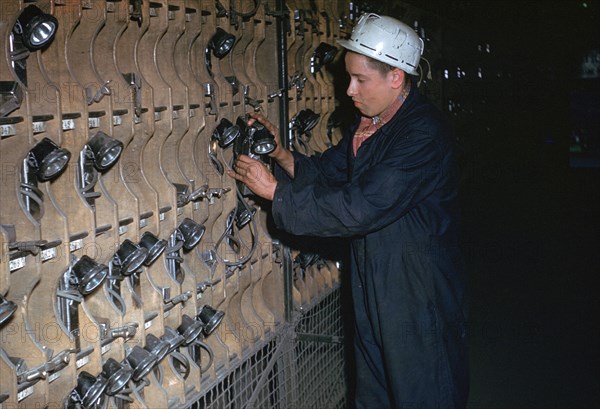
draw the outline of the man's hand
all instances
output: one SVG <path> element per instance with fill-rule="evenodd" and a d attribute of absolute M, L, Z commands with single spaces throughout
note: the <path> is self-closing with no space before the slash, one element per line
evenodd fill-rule
<path fill-rule="evenodd" d="M 249 118 L 248 122 L 248 126 L 252 126 L 256 121 L 260 122 L 271 134 L 275 136 L 276 148 L 267 155 L 276 160 L 279 165 L 283 168 L 288 175 L 292 178 L 294 177 L 294 158 L 291 152 L 280 145 L 278 141 L 279 129 L 264 117 L 262 114 L 254 112 L 249 112 L 248 115 Z"/>
<path fill-rule="evenodd" d="M 246 184 L 256 195 L 269 200 L 273 200 L 275 190 L 277 186 L 277 182 L 275 178 L 265 165 L 263 162 L 251 158 L 245 155 L 240 155 L 237 159 L 234 165 L 234 170 L 228 170 L 226 174 Z"/>
<path fill-rule="evenodd" d="M 267 155 L 277 160 L 286 154 L 284 152 L 285 150 L 278 142 L 279 129 L 268 120 L 261 114 L 256 112 L 248 112 L 248 126 L 252 126 L 256 122 L 258 122 L 264 126 L 271 134 L 275 136 L 276 146 L 274 150 Z"/>

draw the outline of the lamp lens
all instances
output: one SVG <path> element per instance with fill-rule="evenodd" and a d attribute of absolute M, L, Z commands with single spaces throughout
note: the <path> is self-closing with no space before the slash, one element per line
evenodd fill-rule
<path fill-rule="evenodd" d="M 30 37 L 30 43 L 37 47 L 42 46 L 51 39 L 55 31 L 56 27 L 54 23 L 49 21 L 45 21 L 38 25 L 33 28 Z"/>
<path fill-rule="evenodd" d="M 275 145 L 272 141 L 268 140 L 262 140 L 258 141 L 255 141 L 255 143 L 253 146 L 253 150 L 255 154 L 267 154 L 271 152 L 275 149 Z"/>
<path fill-rule="evenodd" d="M 50 180 L 54 178 L 60 174 L 66 167 L 70 159 L 70 152 L 65 149 L 56 149 L 45 157 L 42 161 L 40 167 L 38 175 L 38 179 L 42 181 Z"/>

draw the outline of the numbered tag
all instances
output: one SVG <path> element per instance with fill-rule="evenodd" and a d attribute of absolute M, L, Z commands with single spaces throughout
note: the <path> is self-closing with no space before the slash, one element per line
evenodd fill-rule
<path fill-rule="evenodd" d="M 57 253 L 57 249 L 55 247 L 53 248 L 47 249 L 42 251 L 41 254 L 41 259 L 42 261 L 46 261 L 56 257 Z"/>
<path fill-rule="evenodd" d="M 80 239 L 70 242 L 69 247 L 71 252 L 75 251 L 82 248 L 83 246 L 83 239 Z"/>
<path fill-rule="evenodd" d="M 20 257 L 22 258 L 15 259 L 10 261 L 9 264 L 9 269 L 11 272 L 21 268 L 25 266 L 25 257 Z"/>
<path fill-rule="evenodd" d="M 0 137 L 5 137 L 9 136 L 16 135 L 16 129 L 15 125 L 9 124 L 5 125 L 0 125 Z"/>
<path fill-rule="evenodd" d="M 70 130 L 75 129 L 75 121 L 72 119 L 63 119 L 62 122 L 62 126 L 63 130 Z"/>
<path fill-rule="evenodd" d="M 100 118 L 96 117 L 94 118 L 89 118 L 88 121 L 89 128 L 96 128 L 100 127 Z"/>
<path fill-rule="evenodd" d="M 44 122 L 33 122 L 32 125 L 34 134 L 41 133 L 46 131 L 46 123 Z"/>
<path fill-rule="evenodd" d="M 77 369 L 81 368 L 82 367 L 88 363 L 90 359 L 89 356 L 86 356 L 76 361 L 76 365 Z"/>
<path fill-rule="evenodd" d="M 31 395 L 33 392 L 33 386 L 30 386 L 17 394 L 17 399 L 19 402 Z"/>

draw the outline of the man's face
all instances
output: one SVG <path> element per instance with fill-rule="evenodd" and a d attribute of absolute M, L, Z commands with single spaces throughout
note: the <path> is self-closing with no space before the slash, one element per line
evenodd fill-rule
<path fill-rule="evenodd" d="M 366 56 L 352 52 L 346 52 L 345 61 L 346 70 L 349 75 L 350 79 L 349 85 L 347 89 L 347 95 L 351 97 L 355 106 L 364 116 L 371 117 L 379 115 L 392 104 L 394 100 L 398 95 L 398 80 L 399 70 L 393 70 L 384 74 L 371 66 Z"/>

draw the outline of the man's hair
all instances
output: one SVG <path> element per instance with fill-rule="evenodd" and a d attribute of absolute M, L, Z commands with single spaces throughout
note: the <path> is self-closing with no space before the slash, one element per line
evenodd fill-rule
<path fill-rule="evenodd" d="M 361 55 L 365 56 L 367 60 L 370 67 L 378 71 L 383 75 L 385 75 L 390 71 L 396 68 L 384 62 L 382 62 L 371 57 L 350 50 L 346 50 L 347 53 L 352 53 Z"/>
<path fill-rule="evenodd" d="M 374 59 L 370 57 L 366 56 L 369 64 L 372 68 L 377 70 L 378 71 L 383 75 L 385 75 L 390 71 L 396 68 L 384 62 Z"/>

